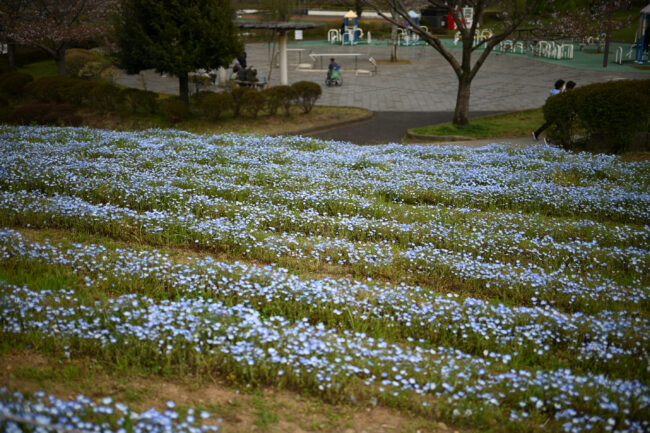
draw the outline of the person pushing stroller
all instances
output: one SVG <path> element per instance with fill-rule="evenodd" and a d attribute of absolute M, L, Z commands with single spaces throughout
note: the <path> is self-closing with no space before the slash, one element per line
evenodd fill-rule
<path fill-rule="evenodd" d="M 334 86 L 332 85 L 340 86 L 342 83 L 340 72 L 340 68 L 339 64 L 335 60 L 335 58 L 330 58 L 330 63 L 328 67 L 328 71 L 326 81 L 326 86 Z"/>

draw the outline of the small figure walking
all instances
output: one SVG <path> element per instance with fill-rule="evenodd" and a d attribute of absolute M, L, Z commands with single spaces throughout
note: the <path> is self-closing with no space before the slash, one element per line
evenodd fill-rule
<path fill-rule="evenodd" d="M 554 88 L 549 91 L 549 96 L 553 96 L 559 94 L 564 90 L 565 82 L 564 80 L 560 79 L 555 82 Z M 537 141 L 540 135 L 544 130 L 550 126 L 551 122 L 546 121 L 541 127 L 536 130 L 532 132 L 533 138 Z"/>

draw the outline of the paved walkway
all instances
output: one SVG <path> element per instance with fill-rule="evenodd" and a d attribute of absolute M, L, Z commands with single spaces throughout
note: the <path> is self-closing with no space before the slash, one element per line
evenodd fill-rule
<path fill-rule="evenodd" d="M 344 83 L 341 87 L 324 87 L 325 71 L 301 71 L 291 68 L 289 72 L 289 83 L 304 80 L 313 81 L 323 85 L 323 94 L 318 101 L 320 105 L 361 107 L 376 111 L 454 111 L 457 86 L 457 78 L 448 63 L 433 49 L 425 46 L 399 48 L 398 54 L 399 60 L 408 60 L 411 64 L 379 64 L 377 75 L 354 75 L 354 60 L 349 57 L 338 57 L 337 62 L 341 64 Z M 627 78 L 650 78 L 650 71 L 620 72 L 615 70 L 615 66 L 602 71 L 578 69 L 524 57 L 492 53 L 479 71 L 472 83 L 471 109 L 478 111 L 510 111 L 539 107 L 543 104 L 554 81 L 560 78 L 575 81 L 578 85 Z M 389 58 L 389 46 L 321 46 L 289 44 L 289 48 L 303 48 L 301 59 L 303 63 L 310 61 L 308 54 L 310 50 L 319 53 L 359 53 L 363 54 L 358 60 L 360 68 L 370 69 L 372 65 L 366 59 L 371 56 L 380 61 Z M 266 43 L 249 43 L 246 47 L 248 63 L 257 67 L 259 77 L 269 76 L 270 54 Z M 165 78 L 148 70 L 144 75 L 148 89 L 161 92 L 178 94 L 178 80 L 172 77 Z M 120 84 L 143 88 L 138 77 L 123 74 L 118 80 Z M 271 73 L 270 85 L 279 85 L 279 70 L 275 66 Z M 295 65 L 298 60 L 297 52 L 289 52 L 289 63 Z"/>
<path fill-rule="evenodd" d="M 380 62 L 377 74 L 370 76 L 365 74 L 355 75 L 353 58 L 343 56 L 336 58 L 342 68 L 343 84 L 340 88 L 324 86 L 325 71 L 297 71 L 298 52 L 289 52 L 289 83 L 305 80 L 317 82 L 324 87 L 318 105 L 363 107 L 376 112 L 406 113 L 401 115 L 376 116 L 374 123 L 366 123 L 361 130 L 352 131 L 352 127 L 344 127 L 343 134 L 321 133 L 313 135 L 325 138 L 346 139 L 353 142 L 366 143 L 376 142 L 378 136 L 382 142 L 393 141 L 411 127 L 433 124 L 429 119 L 439 118 L 441 112 L 448 113 L 444 121 L 449 121 L 455 106 L 457 79 L 449 64 L 434 50 L 428 46 L 399 47 L 398 58 L 409 62 L 405 64 L 385 64 L 380 61 L 389 59 L 390 46 L 335 46 L 305 42 L 289 44 L 289 48 L 302 48 L 301 63 L 310 63 L 309 52 L 331 55 L 335 57 L 337 53 L 360 53 L 358 68 L 371 69 L 372 65 L 365 59 L 372 57 Z M 500 112 L 536 108 L 543 105 L 549 90 L 557 79 L 572 80 L 579 85 L 612 80 L 650 78 L 650 71 L 628 72 L 617 70 L 617 64 L 605 70 L 576 69 L 562 64 L 570 64 L 571 60 L 551 62 L 541 61 L 528 57 L 491 53 L 471 84 L 471 110 L 477 112 Z M 271 53 L 266 43 L 248 43 L 246 47 L 248 63 L 257 67 L 259 77 L 269 76 Z M 178 79 L 171 77 L 162 77 L 150 70 L 143 74 L 148 90 L 178 94 Z M 142 88 L 142 79 L 124 74 L 118 80 L 119 84 Z M 274 64 L 269 81 L 270 85 L 279 85 L 279 70 Z M 369 136 L 378 129 L 399 131 L 390 134 Z M 358 136 L 365 129 L 368 140 Z M 420 116 L 412 112 L 428 112 Z"/>

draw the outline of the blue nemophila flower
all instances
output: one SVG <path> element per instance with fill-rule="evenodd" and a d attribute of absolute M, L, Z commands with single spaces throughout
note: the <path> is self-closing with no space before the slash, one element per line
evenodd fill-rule
<path fill-rule="evenodd" d="M 77 244 L 64 248 L 45 242 L 32 244 L 10 230 L 0 232 L 0 260 L 62 266 L 80 275 L 86 287 L 128 288 L 122 281 L 151 282 L 175 292 L 174 301 L 148 299 L 132 293 L 107 302 L 83 304 L 72 291 L 49 292 L 3 284 L 0 325 L 5 333 L 38 332 L 71 341 L 82 337 L 104 348 L 126 350 L 144 343 L 163 359 L 189 353 L 209 359 L 223 359 L 254 374 L 258 371 L 323 392 L 336 392 L 350 377 L 384 396 L 415 396 L 425 402 L 452 400 L 459 417 L 472 418 L 477 406 L 498 408 L 516 401 L 507 411 L 514 423 L 538 412 L 556 418 L 566 431 L 644 431 L 649 391 L 637 376 L 648 368 L 649 324 L 642 307 L 647 304 L 650 233 L 649 164 L 624 162 L 615 157 L 573 154 L 540 146 L 517 149 L 496 145 L 475 149 L 390 145 L 362 147 L 295 137 L 203 136 L 171 131 L 117 132 L 84 129 L 1 126 L 0 131 L 0 215 L 12 224 L 103 230 L 162 243 L 185 245 L 268 262 L 297 262 L 309 268 L 339 266 L 360 279 L 301 279 L 280 267 L 223 263 L 210 258 L 190 259 L 181 265 L 160 253 Z M 467 289 L 462 295 L 409 284 L 379 283 L 376 275 L 399 275 L 410 281 L 450 281 Z M 164 413 L 144 412 L 152 423 L 184 422 L 171 407 Z M 399 344 L 352 330 L 384 328 Z M 103 403 L 95 409 L 116 416 L 125 408 Z M 561 367 L 536 367 L 559 353 Z M 310 322 L 295 312 L 310 310 Z M 340 323 L 338 331 L 320 323 Z M 75 354 L 72 342 L 64 353 Z"/>
<path fill-rule="evenodd" d="M 123 426 L 128 419 L 131 431 L 138 432 L 165 433 L 169 432 L 180 433 L 193 433 L 213 431 L 219 431 L 218 425 L 212 424 L 200 424 L 193 420 L 189 419 L 179 422 L 172 418 L 153 409 L 140 413 L 132 411 L 125 405 L 121 403 L 115 403 L 109 396 L 100 400 L 101 405 L 97 405 L 93 400 L 81 395 L 72 401 L 59 399 L 53 395 L 49 395 L 42 391 L 34 393 L 32 397 L 28 397 L 17 391 L 11 392 L 4 386 L 0 391 L 0 414 L 7 414 L 11 416 L 11 421 L 4 425 L 6 431 L 22 432 L 24 428 L 35 431 L 76 431 L 127 432 Z M 113 416 L 115 408 L 120 412 L 116 418 L 103 417 L 101 423 L 93 413 Z"/>

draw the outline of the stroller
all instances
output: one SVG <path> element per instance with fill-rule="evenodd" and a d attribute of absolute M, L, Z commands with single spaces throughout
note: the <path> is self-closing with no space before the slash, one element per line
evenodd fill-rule
<path fill-rule="evenodd" d="M 342 78 L 338 67 L 336 67 L 329 71 L 328 72 L 327 77 L 325 81 L 325 83 L 328 87 L 335 86 L 341 86 L 342 84 Z"/>

